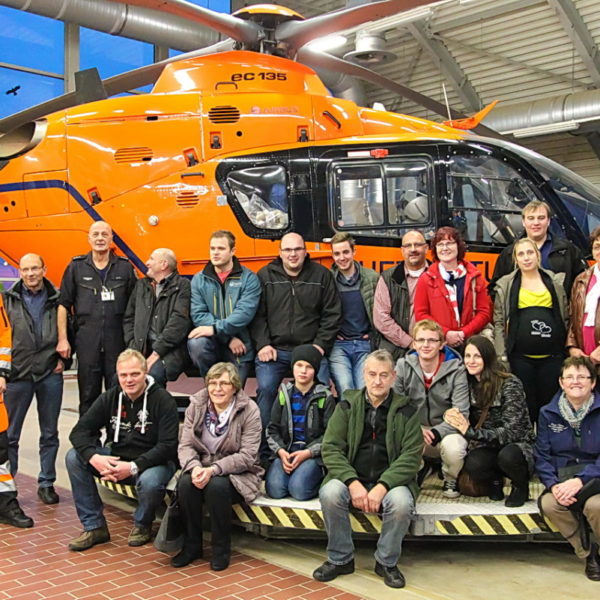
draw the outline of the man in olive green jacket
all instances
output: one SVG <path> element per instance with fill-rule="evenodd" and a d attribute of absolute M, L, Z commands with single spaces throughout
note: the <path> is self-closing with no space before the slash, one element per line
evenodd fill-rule
<path fill-rule="evenodd" d="M 418 493 L 416 475 L 420 465 L 423 446 L 423 438 L 418 414 L 407 398 L 391 391 L 395 376 L 393 358 L 387 350 L 377 350 L 369 355 L 365 361 L 364 374 L 366 387 L 362 390 L 347 390 L 328 424 L 321 449 L 323 461 L 328 471 L 319 495 L 328 538 L 327 559 L 312 575 L 319 581 L 331 581 L 339 575 L 354 572 L 352 532 L 349 516 L 350 509 L 382 514 L 382 527 L 375 554 L 375 573 L 383 578 L 386 585 L 396 588 L 404 587 L 405 579 L 397 567 L 403 538 L 409 527 Z"/>

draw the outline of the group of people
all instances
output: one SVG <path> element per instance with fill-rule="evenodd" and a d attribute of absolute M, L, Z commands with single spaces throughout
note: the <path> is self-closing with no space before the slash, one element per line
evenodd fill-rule
<path fill-rule="evenodd" d="M 587 268 L 582 255 L 571 243 L 550 233 L 550 207 L 535 200 L 523 209 L 524 236 L 502 251 L 489 286 L 478 268 L 465 260 L 466 246 L 458 229 L 442 226 L 428 243 L 421 231 L 408 231 L 402 238 L 403 261 L 380 275 L 356 262 L 354 240 L 345 232 L 331 238 L 332 269 L 310 259 L 301 235 L 289 232 L 280 239 L 279 256 L 255 274 L 235 258 L 235 237 L 228 231 L 215 231 L 210 238 L 210 261 L 191 281 L 178 274 L 175 253 L 159 248 L 149 256 L 146 276 L 137 280 L 128 261 L 111 253 L 112 232 L 106 223 L 96 222 L 89 231 L 90 253 L 71 260 L 58 291 L 45 277 L 43 258 L 29 253 L 20 260 L 20 281 L 4 295 L 6 330 L 12 329 L 12 343 L 0 341 L 0 381 L 9 415 L 8 433 L 0 434 L 0 512 L 0 521 L 25 528 L 34 524 L 19 508 L 11 475 L 16 473 L 19 437 L 32 396 L 37 396 L 41 432 L 39 498 L 48 505 L 59 500 L 53 485 L 63 370 L 69 365 L 72 348 L 77 354 L 81 417 L 72 432 L 67 462 L 76 509 L 85 531 L 68 546 L 81 551 L 110 539 L 93 476 L 136 485 L 139 501 L 128 542 L 132 547 L 150 542 L 155 512 L 178 465 L 183 471 L 177 486 L 185 523 L 185 545 L 170 563 L 181 568 L 202 555 L 203 505 L 211 517 L 213 570 L 229 566 L 232 503 L 255 500 L 264 479 L 267 495 L 305 500 L 319 496 L 328 537 L 327 560 L 313 574 L 321 582 L 355 570 L 349 510 L 381 513 L 382 527 L 375 555 L 375 571 L 392 588 L 406 585 L 397 564 L 421 484 L 431 469 L 441 469 L 444 497 L 457 498 L 467 477 L 492 499 L 517 508 L 529 499 L 529 480 L 536 471 L 546 489 L 539 506 L 585 560 L 587 577 L 600 581 L 600 397 L 595 390 L 600 353 L 600 272 L 597 265 Z M 205 389 L 192 396 L 180 436 L 175 402 L 164 386 L 186 369 L 190 360 L 205 379 Z M 258 387 L 256 403 L 244 393 L 244 383 L 254 365 Z M 600 259 L 600 228 L 592 233 L 592 257 Z M 106 429 L 106 443 L 99 445 L 100 430 Z M 505 499 L 505 477 L 512 483 Z"/>

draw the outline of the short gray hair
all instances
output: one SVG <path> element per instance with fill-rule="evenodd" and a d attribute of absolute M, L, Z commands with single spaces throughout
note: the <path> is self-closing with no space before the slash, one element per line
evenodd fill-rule
<path fill-rule="evenodd" d="M 121 363 L 132 359 L 136 359 L 139 363 L 144 372 L 147 372 L 148 370 L 146 358 L 138 351 L 131 348 L 127 348 L 119 354 L 116 363 L 117 367 Z"/>
<path fill-rule="evenodd" d="M 395 363 L 392 354 L 388 350 L 382 349 L 378 349 L 368 354 L 364 362 L 365 368 L 368 361 L 371 360 L 375 360 L 379 362 L 388 362 L 393 371 L 395 368 Z"/>
<path fill-rule="evenodd" d="M 209 383 L 212 379 L 217 379 L 224 374 L 228 374 L 231 382 L 236 392 L 239 392 L 242 388 L 240 376 L 237 368 L 232 363 L 226 362 L 218 362 L 209 369 L 205 377 L 205 384 L 207 388 Z"/>

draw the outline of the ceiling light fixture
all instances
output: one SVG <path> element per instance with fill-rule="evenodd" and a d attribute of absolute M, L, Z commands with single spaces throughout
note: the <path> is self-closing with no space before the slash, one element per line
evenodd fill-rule
<path fill-rule="evenodd" d="M 533 136 L 546 135 L 556 133 L 572 131 L 578 129 L 580 124 L 576 121 L 566 121 L 562 122 L 552 123 L 542 125 L 508 131 L 502 131 L 501 134 L 511 134 L 518 138 L 535 137 Z"/>

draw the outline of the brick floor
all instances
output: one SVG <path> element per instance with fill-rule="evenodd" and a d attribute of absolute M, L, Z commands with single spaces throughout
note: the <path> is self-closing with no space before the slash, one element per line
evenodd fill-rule
<path fill-rule="evenodd" d="M 68 490 L 57 489 L 61 499 L 59 505 L 45 506 L 37 499 L 35 478 L 21 475 L 17 478 L 20 503 L 25 511 L 37 523 L 33 529 L 19 529 L 0 524 L 0 600 L 92 600 L 182 600 L 186 598 L 197 598 L 209 600 L 317 600 L 326 599 L 361 600 L 330 585 L 317 583 L 309 578 L 240 553 L 233 553 L 231 566 L 226 571 L 217 573 L 211 571 L 206 560 L 200 559 L 190 566 L 176 571 L 168 565 L 169 557 L 158 552 L 150 545 L 139 548 L 129 548 L 126 543 L 131 524 L 131 515 L 107 505 L 105 512 L 111 533 L 111 541 L 82 553 L 72 553 L 67 548 L 68 541 L 77 535 L 81 528 Z M 207 547 L 205 554 L 211 555 Z"/>

